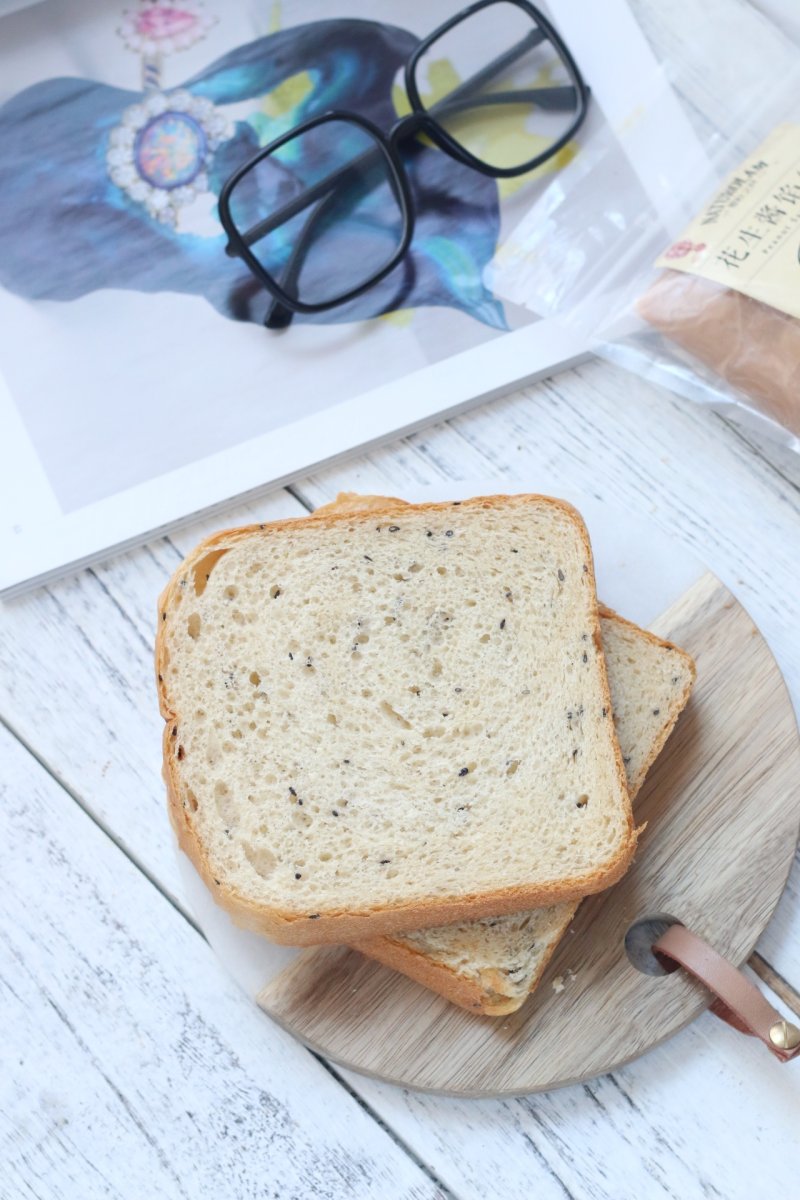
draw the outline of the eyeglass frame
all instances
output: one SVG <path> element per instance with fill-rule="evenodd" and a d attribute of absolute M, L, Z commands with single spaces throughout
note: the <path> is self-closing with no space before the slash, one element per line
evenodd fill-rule
<path fill-rule="evenodd" d="M 317 314 L 350 302 L 376 286 L 402 262 L 412 241 L 415 221 L 414 205 L 405 167 L 396 148 L 403 141 L 423 133 L 451 158 L 490 178 L 512 178 L 531 172 L 556 155 L 568 143 L 582 125 L 588 110 L 590 91 L 568 47 L 549 20 L 528 0 L 477 0 L 439 26 L 416 46 L 404 68 L 404 84 L 412 111 L 398 120 L 387 133 L 366 117 L 347 109 L 329 110 L 300 123 L 267 145 L 230 175 L 221 188 L 218 204 L 220 220 L 228 239 L 226 255 L 241 258 L 273 299 L 263 324 L 277 328 L 290 324 L 293 314 Z M 296 202 L 298 212 L 313 202 L 313 192 L 331 190 L 331 174 L 306 188 L 302 194 L 243 234 L 231 217 L 230 202 L 235 187 L 251 170 L 287 143 L 326 123 L 339 120 L 358 126 L 371 135 L 376 149 L 381 152 L 404 228 L 396 252 L 383 267 L 364 282 L 327 301 L 310 303 L 291 297 L 262 265 L 249 247 L 257 241 L 284 222 L 275 218 L 290 211 Z M 540 154 L 517 167 L 493 167 L 476 157 L 449 134 L 423 105 L 416 82 L 416 66 L 432 45 L 453 28 L 481 11 L 500 3 L 511 4 L 523 11 L 544 34 L 542 41 L 550 41 L 565 66 L 577 100 L 576 114 L 566 131 Z M 489 63 L 460 87 L 471 84 L 493 64 Z M 343 174 L 353 170 L 352 162 L 340 168 Z M 458 92 L 458 87 L 444 101 Z"/>

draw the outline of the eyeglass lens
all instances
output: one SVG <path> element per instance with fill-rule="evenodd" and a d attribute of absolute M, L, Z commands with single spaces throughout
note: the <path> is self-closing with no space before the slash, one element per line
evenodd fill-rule
<path fill-rule="evenodd" d="M 403 241 L 404 219 L 385 152 L 370 133 L 355 123 L 339 119 L 327 121 L 293 137 L 255 165 L 238 182 L 230 195 L 230 212 L 237 229 L 260 264 L 292 300 L 311 305 L 329 303 L 372 280 L 391 261 Z"/>
<path fill-rule="evenodd" d="M 453 140 L 487 166 L 498 169 L 519 167 L 543 154 L 570 129 L 578 113 L 579 97 L 560 53 L 531 15 L 516 5 L 502 0 L 466 17 L 434 41 L 416 64 L 415 79 L 425 110 Z"/>

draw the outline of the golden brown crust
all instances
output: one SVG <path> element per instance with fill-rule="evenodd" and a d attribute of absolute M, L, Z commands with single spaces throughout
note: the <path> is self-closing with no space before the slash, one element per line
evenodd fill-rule
<path fill-rule="evenodd" d="M 216 878 L 191 817 L 191 799 L 178 778 L 175 748 L 181 718 L 170 701 L 166 680 L 166 629 L 181 580 L 191 575 L 193 566 L 213 550 L 254 535 L 272 536 L 304 525 L 324 524 L 328 529 L 346 521 L 365 522 L 376 512 L 392 513 L 411 508 L 418 512 L 437 512 L 457 505 L 466 509 L 498 507 L 512 501 L 521 505 L 532 502 L 549 504 L 567 513 L 576 525 L 583 544 L 590 586 L 595 590 L 594 569 L 590 543 L 583 520 L 575 508 L 561 499 L 531 494 L 478 497 L 463 501 L 411 505 L 401 501 L 370 497 L 370 507 L 354 510 L 329 504 L 321 514 L 223 530 L 203 540 L 176 570 L 159 599 L 156 665 L 160 710 L 167 724 L 164 737 L 164 769 L 170 817 L 182 850 L 188 855 L 216 899 L 240 926 L 258 932 L 277 942 L 292 945 L 348 943 L 398 931 L 460 922 L 486 915 L 497 915 L 547 906 L 604 890 L 623 876 L 633 856 L 637 838 L 628 795 L 625 771 L 617 740 L 613 738 L 618 783 L 626 805 L 627 836 L 614 859 L 589 874 L 542 885 L 508 887 L 485 893 L 382 906 L 356 914 L 345 911 L 313 914 L 277 910 L 254 902 Z M 610 709 L 611 704 L 604 659 L 600 659 L 603 697 Z M 600 645 L 599 615 L 595 606 L 593 639 Z M 353 500 L 353 493 L 345 494 L 348 502 Z"/>

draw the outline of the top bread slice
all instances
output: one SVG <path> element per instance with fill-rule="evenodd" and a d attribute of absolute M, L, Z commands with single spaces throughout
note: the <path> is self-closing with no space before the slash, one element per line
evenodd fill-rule
<path fill-rule="evenodd" d="M 463 1007 L 488 1016 L 506 1015 L 517 1010 L 538 984 L 549 961 L 568 928 L 580 901 L 567 901 L 553 906 L 403 934 L 391 934 L 355 944 L 354 948 L 407 975 Z M 601 606 L 601 627 L 615 724 L 628 778 L 630 798 L 634 800 L 652 763 L 660 752 L 688 700 L 695 678 L 695 666 L 689 654 Z"/>
<path fill-rule="evenodd" d="M 624 770 L 613 726 L 588 537 L 578 513 L 564 502 L 537 496 L 494 496 L 456 503 L 409 506 L 391 503 L 376 512 L 334 513 L 223 532 L 203 542 L 180 566 L 161 599 L 157 659 L 170 810 L 179 839 L 217 898 L 241 924 L 292 945 L 347 941 L 543 905 L 601 890 L 622 876 L 634 852 L 635 838 Z"/>
<path fill-rule="evenodd" d="M 354 948 L 434 990 L 452 1002 L 482 1015 L 501 1016 L 516 1011 L 538 984 L 551 957 L 568 928 L 580 901 L 568 901 L 541 908 L 405 933 L 390 934 L 354 944 Z M 694 662 L 686 652 L 600 605 L 600 625 L 615 726 L 632 799 L 636 796 L 651 765 L 660 752 L 688 700 L 696 674 Z M 373 510 L 385 505 L 388 498 L 345 493 L 317 512 Z"/>

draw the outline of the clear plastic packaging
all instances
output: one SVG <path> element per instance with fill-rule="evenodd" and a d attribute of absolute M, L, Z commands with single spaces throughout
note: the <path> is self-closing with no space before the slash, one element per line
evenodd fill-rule
<path fill-rule="evenodd" d="M 675 153 L 675 137 L 661 140 L 660 131 L 674 130 L 676 97 L 667 65 L 643 98 L 641 119 L 627 127 L 595 127 L 571 167 L 547 188 L 515 233 L 493 284 L 502 294 L 539 312 L 581 326 L 593 351 L 694 401 L 709 405 L 800 453 L 800 67 L 783 59 L 768 89 L 751 87 L 737 96 L 736 112 L 723 133 L 694 124 L 683 154 Z M 725 257 L 716 246 L 682 236 L 701 213 L 706 218 L 716 196 L 726 208 L 722 227 L 732 229 L 731 255 L 763 255 L 780 239 L 796 250 L 780 303 L 791 293 L 789 311 L 765 300 L 769 292 L 751 281 L 748 295 L 725 283 L 686 272 L 687 263 Z M 786 126 L 796 153 L 792 171 L 781 174 L 770 167 L 781 206 L 768 204 L 756 222 L 747 223 L 747 198 L 759 195 L 756 184 L 736 173 L 778 126 Z M 745 227 L 744 241 L 737 241 L 740 215 Z M 728 272 L 738 284 L 736 260 Z"/>

